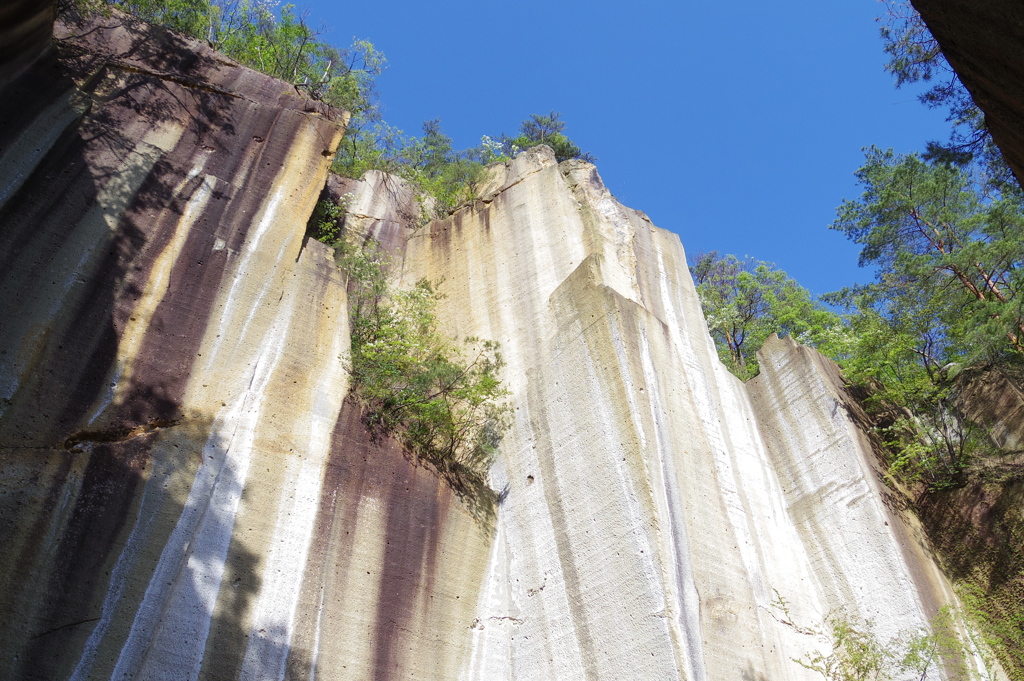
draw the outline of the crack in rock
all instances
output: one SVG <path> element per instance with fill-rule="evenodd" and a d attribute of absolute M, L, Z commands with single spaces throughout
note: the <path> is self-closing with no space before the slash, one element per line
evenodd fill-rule
<path fill-rule="evenodd" d="M 158 419 L 138 426 L 104 431 L 81 431 L 72 435 L 65 440 L 63 445 L 65 450 L 80 452 L 87 451 L 97 444 L 122 442 L 149 434 L 161 430 L 179 425 L 183 419 L 166 420 Z"/>

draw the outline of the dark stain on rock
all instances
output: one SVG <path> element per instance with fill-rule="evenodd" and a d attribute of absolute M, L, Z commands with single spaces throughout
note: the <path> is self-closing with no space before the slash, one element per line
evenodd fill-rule
<path fill-rule="evenodd" d="M 314 549 L 309 558 L 303 584 L 296 642 L 310 646 L 318 626 L 326 631 L 332 620 L 353 616 L 335 596 L 319 608 L 322 590 L 338 595 L 358 587 L 338 580 L 358 579 L 354 571 L 354 543 L 359 514 L 367 511 L 359 506 L 373 499 L 383 509 L 384 523 L 379 540 L 384 543 L 382 562 L 368 567 L 368 580 L 380 582 L 374 629 L 364 632 L 372 646 L 372 678 L 376 680 L 410 678 L 408 650 L 418 637 L 440 632 L 424 632 L 413 616 L 417 607 L 439 607 L 444 598 L 436 584 L 442 531 L 452 503 L 458 503 L 452 491 L 433 472 L 409 459 L 395 439 L 374 436 L 365 427 L 358 404 L 346 399 L 334 431 L 331 455 L 327 464 L 314 533 Z M 419 668 L 432 666 L 430 660 L 416 659 Z M 422 597 L 429 592 L 435 598 L 424 606 Z M 290 662 L 289 669 L 299 673 L 298 665 Z"/>
<path fill-rule="evenodd" d="M 72 651 L 80 649 L 91 630 L 90 624 L 98 619 L 100 602 L 107 585 L 108 573 L 104 568 L 120 550 L 118 540 L 131 516 L 130 510 L 136 500 L 136 493 L 148 455 L 148 443 L 145 438 L 125 442 L 98 445 L 91 451 L 73 510 L 54 552 L 54 558 L 48 578 L 36 584 L 44 593 L 38 617 L 35 621 L 30 643 L 22 659 L 24 678 L 52 679 L 66 677 L 70 672 L 74 657 L 53 654 L 55 650 Z"/>
<path fill-rule="evenodd" d="M 204 45 L 116 14 L 93 25 L 57 24 L 56 47 L 16 80 L 10 79 L 0 50 L 0 153 L 7 151 L 43 113 L 70 92 L 78 103 L 64 128 L 26 169 L 26 180 L 0 210 L 0 361 L 19 361 L 18 391 L 0 404 L 0 458 L 32 488 L 21 494 L 22 508 L 0 499 L 11 513 L 0 521 L 0 537 L 9 536 L 24 562 L 12 557 L 2 562 L 16 565 L 0 595 L 7 631 L 0 635 L 0 657 L 19 662 L 7 671 L 16 678 L 67 678 L 100 612 L 113 565 L 132 522 L 151 448 L 161 429 L 174 426 L 181 417 L 181 401 L 232 253 L 242 245 L 267 194 L 257 189 L 271 186 L 291 153 L 296 134 L 312 123 L 326 141 L 334 138 L 341 119 L 324 107 L 309 105 L 291 86 L 223 59 Z M 130 385 L 121 387 L 117 403 L 99 412 L 109 400 L 119 345 L 160 256 L 174 237 L 187 204 L 205 180 L 215 183 L 209 201 L 189 230 L 135 357 Z M 146 135 L 168 127 L 184 129 L 174 148 Z M 237 613 L 227 613 L 228 623 L 244 639 Z M 49 13 L 51 4 L 31 3 Z"/>

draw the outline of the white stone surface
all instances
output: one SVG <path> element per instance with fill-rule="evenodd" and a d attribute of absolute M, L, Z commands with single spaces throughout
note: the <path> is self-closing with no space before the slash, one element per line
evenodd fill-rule
<path fill-rule="evenodd" d="M 822 644 L 786 623 L 776 599 L 786 599 L 793 622 L 811 627 L 837 608 L 882 623 L 881 634 L 917 628 L 949 595 L 928 556 L 907 549 L 902 521 L 884 508 L 884 493 L 873 476 L 870 449 L 838 404 L 834 375 L 811 353 L 766 357 L 768 376 L 747 387 L 724 370 L 710 341 L 678 238 L 611 198 L 591 165 L 575 161 L 557 166 L 545 148 L 538 148 L 495 170 L 478 203 L 430 227 L 429 236 L 410 239 L 403 272 L 406 282 L 444 279 L 444 320 L 452 334 L 498 339 L 508 363 L 505 377 L 514 396 L 515 424 L 502 443 L 493 483 L 508 490 L 472 628 L 463 679 L 812 679 L 818 676 L 791 661 Z"/>

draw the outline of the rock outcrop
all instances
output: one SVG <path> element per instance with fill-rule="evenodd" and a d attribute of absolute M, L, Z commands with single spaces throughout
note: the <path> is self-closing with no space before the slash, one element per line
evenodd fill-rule
<path fill-rule="evenodd" d="M 952 595 L 917 528 L 884 488 L 856 406 L 831 362 L 789 340 L 772 339 L 761 353 L 762 376 L 744 386 L 719 363 L 677 237 L 612 198 L 592 165 L 574 160 L 559 165 L 545 146 L 493 168 L 475 203 L 422 227 L 410 187 L 381 173 L 327 184 L 333 195 L 349 194 L 346 227 L 377 238 L 392 254 L 396 278 L 444 280 L 442 318 L 448 333 L 501 341 L 515 417 L 491 474 L 501 502 L 493 518 L 482 516 L 391 440 L 370 435 L 346 394 L 347 288 L 326 247 L 303 236 L 344 124 L 341 117 L 189 40 L 118 20 L 87 27 L 58 25 L 56 53 L 45 53 L 0 92 L 0 432 L 1 654 L 10 679 L 566 679 L 811 680 L 817 675 L 792 661 L 824 645 L 795 626 L 819 624 L 834 609 L 876 621 L 881 638 L 922 626 Z"/>
<path fill-rule="evenodd" d="M 1024 182 L 1024 59 L 1019 46 L 1024 42 L 1024 9 L 1018 3 L 1001 0 L 913 0 L 914 7 L 919 11 L 929 30 L 938 42 L 944 55 L 970 93 L 974 101 L 984 113 L 987 126 L 1019 182 Z"/>

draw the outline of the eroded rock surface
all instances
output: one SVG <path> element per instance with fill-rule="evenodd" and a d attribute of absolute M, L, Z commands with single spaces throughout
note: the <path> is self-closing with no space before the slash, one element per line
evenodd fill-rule
<path fill-rule="evenodd" d="M 503 442 L 493 481 L 509 491 L 498 515 L 496 543 L 480 595 L 477 631 L 463 678 L 580 678 L 811 679 L 815 674 L 791 662 L 821 644 L 786 622 L 817 624 L 835 608 L 879 623 L 882 638 L 923 625 L 952 596 L 917 530 L 887 504 L 889 496 L 879 481 L 870 444 L 859 429 L 835 365 L 814 352 L 779 339 L 765 347 L 760 378 L 744 386 L 720 365 L 707 332 L 678 238 L 611 198 L 592 165 L 574 161 L 557 165 L 549 151 L 538 147 L 495 171 L 479 202 L 409 238 L 404 265 L 407 281 L 445 276 L 445 318 L 452 333 L 498 339 L 508 362 L 507 378 L 515 398 L 515 425 Z M 780 598 L 790 604 L 787 617 L 777 605 Z"/>

